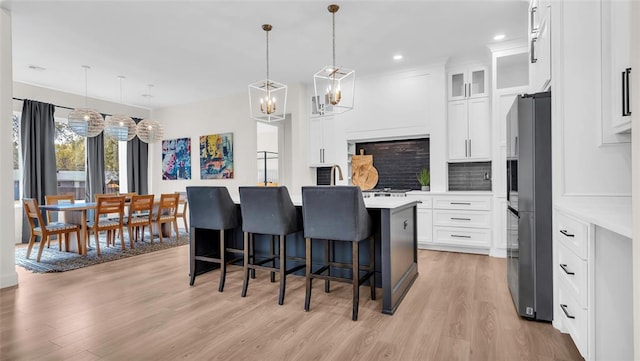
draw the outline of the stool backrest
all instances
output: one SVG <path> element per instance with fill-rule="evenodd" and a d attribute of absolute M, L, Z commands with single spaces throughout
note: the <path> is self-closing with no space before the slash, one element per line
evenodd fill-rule
<path fill-rule="evenodd" d="M 372 221 L 364 203 L 360 188 L 356 186 L 316 186 L 314 187 L 302 187 L 304 233 L 304 237 L 324 239 L 350 241 L 358 241 L 368 238 L 372 233 Z"/>
<path fill-rule="evenodd" d="M 231 198 L 227 188 L 225 187 L 203 186 L 191 186 L 186 188 L 187 192 L 187 200 L 189 209 L 190 227 L 206 229 L 220 230 L 234 228 L 239 224 L 239 219 L 236 205 Z"/>
<path fill-rule="evenodd" d="M 279 186 L 277 187 L 239 187 L 241 206 L 243 229 L 246 232 L 276 235 L 285 235 L 299 231 L 301 227 L 295 207 L 292 202 L 288 191 L 285 186 Z"/>

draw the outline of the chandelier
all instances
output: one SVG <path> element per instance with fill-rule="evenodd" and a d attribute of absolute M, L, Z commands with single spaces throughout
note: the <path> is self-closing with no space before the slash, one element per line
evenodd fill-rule
<path fill-rule="evenodd" d="M 101 133 L 104 128 L 104 120 L 102 115 L 94 110 L 88 109 L 87 102 L 87 90 L 88 86 L 87 77 L 87 73 L 90 67 L 86 65 L 81 66 L 85 71 L 85 108 L 77 108 L 69 112 L 68 119 L 68 125 L 73 132 L 83 137 L 94 137 Z"/>
<path fill-rule="evenodd" d="M 136 127 L 136 131 L 138 138 L 142 141 L 146 143 L 154 143 L 162 140 L 163 136 L 163 128 L 161 124 L 157 121 L 149 119 L 144 119 L 138 123 Z M 148 94 L 143 95 L 149 99 L 149 104 L 152 97 L 151 92 L 152 84 L 148 84 L 149 89 Z"/>
<path fill-rule="evenodd" d="M 125 115 L 110 115 L 106 117 L 104 131 L 105 135 L 112 137 L 119 141 L 128 141 L 133 139 L 136 135 L 136 125 L 132 118 Z M 118 76 L 120 89 L 120 104 L 122 104 L 122 81 L 126 78 L 123 76 Z"/>
<path fill-rule="evenodd" d="M 269 33 L 272 29 L 272 25 L 265 23 L 262 27 L 266 34 L 266 79 L 264 80 L 249 84 L 250 117 L 255 120 L 259 121 L 268 122 L 279 121 L 285 119 L 287 91 L 287 85 L 270 80 L 269 63 Z"/>
<path fill-rule="evenodd" d="M 342 113 L 353 109 L 355 85 L 355 71 L 336 65 L 335 46 L 335 13 L 339 10 L 339 6 L 335 4 L 328 5 L 328 10 L 332 15 L 332 44 L 333 54 L 332 61 L 332 65 L 326 66 L 314 75 L 314 80 L 315 96 L 312 100 L 312 106 L 316 109 L 312 109 L 313 116 L 327 116 Z"/>

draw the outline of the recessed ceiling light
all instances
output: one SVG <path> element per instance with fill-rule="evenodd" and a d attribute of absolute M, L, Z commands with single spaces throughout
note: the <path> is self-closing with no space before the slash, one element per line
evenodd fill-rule
<path fill-rule="evenodd" d="M 499 34 L 495 36 L 494 37 L 493 39 L 497 41 L 503 40 L 505 37 L 505 35 L 503 34 Z"/>
<path fill-rule="evenodd" d="M 46 70 L 46 68 L 34 65 L 29 65 L 28 68 L 32 70 L 38 71 L 42 71 Z"/>
<path fill-rule="evenodd" d="M 398 55 L 394 55 L 393 58 L 395 60 L 400 60 L 404 57 L 400 54 L 396 54 Z"/>

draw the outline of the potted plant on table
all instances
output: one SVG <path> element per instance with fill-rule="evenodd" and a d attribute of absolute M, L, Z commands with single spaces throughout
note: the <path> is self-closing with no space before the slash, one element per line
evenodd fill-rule
<path fill-rule="evenodd" d="M 424 191 L 429 191 L 430 189 L 429 184 L 430 186 L 430 173 L 429 169 L 425 168 L 423 168 L 417 175 L 417 179 L 421 186 L 421 190 Z"/>

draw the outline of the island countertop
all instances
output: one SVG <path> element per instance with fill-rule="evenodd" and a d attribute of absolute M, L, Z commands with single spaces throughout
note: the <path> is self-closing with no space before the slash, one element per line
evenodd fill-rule
<path fill-rule="evenodd" d="M 419 201 L 413 198 L 409 197 L 373 197 L 369 198 L 364 198 L 364 202 L 367 209 L 393 209 L 401 207 L 410 206 L 414 205 L 419 203 Z M 302 194 L 292 194 L 291 199 L 294 205 L 294 206 L 301 207 L 302 205 Z M 240 199 L 238 195 L 231 195 L 232 199 L 236 204 L 240 204 Z"/>

